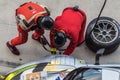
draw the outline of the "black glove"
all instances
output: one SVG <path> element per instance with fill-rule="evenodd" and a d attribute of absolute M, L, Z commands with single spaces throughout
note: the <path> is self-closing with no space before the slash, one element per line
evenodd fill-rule
<path fill-rule="evenodd" d="M 47 44 L 47 40 L 45 38 L 41 37 L 39 39 L 41 44 L 46 45 Z"/>

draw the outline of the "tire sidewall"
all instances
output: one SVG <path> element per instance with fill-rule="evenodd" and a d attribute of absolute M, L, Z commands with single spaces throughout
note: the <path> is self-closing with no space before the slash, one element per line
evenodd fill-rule
<path fill-rule="evenodd" d="M 107 48 L 113 46 L 114 46 L 120 43 L 120 26 L 119 28 L 120 25 L 117 21 L 111 18 L 107 17 L 100 17 L 98 21 L 103 20 L 104 21 L 105 20 L 106 21 L 107 20 L 113 23 L 114 23 L 114 24 L 118 31 L 118 33 L 117 37 L 113 42 L 109 43 L 102 43 L 98 41 L 95 39 L 94 38 L 91 31 L 93 29 L 97 19 L 96 17 L 93 21 L 90 22 L 87 28 L 86 35 L 85 36 L 86 40 L 90 40 L 93 42 L 91 43 L 100 47 Z"/>
<path fill-rule="evenodd" d="M 99 49 L 104 48 L 99 46 L 95 44 L 94 44 L 90 41 L 91 42 L 87 41 L 86 40 L 86 44 L 89 49 L 96 53 Z M 103 55 L 107 55 L 110 54 L 116 50 L 119 46 L 119 44 L 117 44 L 117 45 L 109 47 L 106 47 L 104 52 Z"/>

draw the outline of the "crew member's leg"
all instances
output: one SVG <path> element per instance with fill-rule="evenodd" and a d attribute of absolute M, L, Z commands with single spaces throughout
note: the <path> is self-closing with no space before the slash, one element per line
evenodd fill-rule
<path fill-rule="evenodd" d="M 80 46 L 84 41 L 84 36 L 86 24 L 86 14 L 82 11 L 80 11 L 83 16 L 83 21 L 81 27 L 80 25 L 81 29 L 79 35 L 78 45 L 76 46 Z"/>
<path fill-rule="evenodd" d="M 9 49 L 14 53 L 12 54 L 19 55 L 19 53 L 18 52 L 14 52 L 18 49 L 14 46 L 20 45 L 27 42 L 28 38 L 28 31 L 26 31 L 22 30 L 19 26 L 18 29 L 18 36 L 14 38 L 10 41 L 9 40 L 6 44 Z"/>
<path fill-rule="evenodd" d="M 32 38 L 35 40 L 39 41 L 40 43 L 45 45 L 46 43 L 46 38 L 45 40 L 42 36 L 44 33 L 44 29 L 36 29 L 34 33 L 32 34 Z"/>

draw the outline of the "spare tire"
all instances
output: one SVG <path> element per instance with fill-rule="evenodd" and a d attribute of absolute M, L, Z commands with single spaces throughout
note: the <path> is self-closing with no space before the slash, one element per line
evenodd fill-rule
<path fill-rule="evenodd" d="M 86 44 L 89 49 L 96 53 L 99 49 L 103 48 L 104 47 L 99 47 L 99 46 L 91 43 L 87 41 L 86 40 Z M 110 54 L 116 50 L 119 46 L 119 43 L 118 45 L 106 48 L 105 49 L 104 53 L 103 54 L 103 55 L 107 55 Z"/>
<path fill-rule="evenodd" d="M 105 48 L 105 50 L 104 54 L 108 54 L 113 52 L 114 51 L 119 47 L 120 39 L 120 24 L 115 20 L 111 18 L 107 17 L 100 17 L 96 26 L 94 26 L 96 22 L 97 18 L 96 18 L 90 22 L 87 28 L 85 38 L 86 45 L 93 51 L 95 52 L 99 49 L 101 48 Z"/>

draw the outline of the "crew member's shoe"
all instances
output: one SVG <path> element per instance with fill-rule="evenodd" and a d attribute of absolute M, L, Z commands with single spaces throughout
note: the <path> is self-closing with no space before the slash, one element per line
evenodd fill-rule
<path fill-rule="evenodd" d="M 7 46 L 13 54 L 18 55 L 20 55 L 20 53 L 16 47 L 9 44 L 9 40 L 6 44 Z"/>

